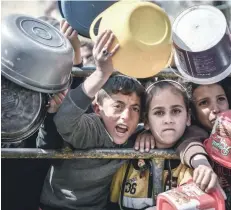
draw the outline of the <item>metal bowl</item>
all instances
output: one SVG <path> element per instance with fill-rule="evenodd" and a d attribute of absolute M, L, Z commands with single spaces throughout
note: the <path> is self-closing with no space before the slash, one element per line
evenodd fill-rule
<path fill-rule="evenodd" d="M 70 43 L 56 28 L 41 20 L 32 17 L 20 15 L 9 15 L 2 21 L 1 40 L 1 61 L 2 75 L 21 86 L 38 92 L 51 93 L 59 92 L 68 88 L 71 82 L 71 75 L 73 51 Z"/>

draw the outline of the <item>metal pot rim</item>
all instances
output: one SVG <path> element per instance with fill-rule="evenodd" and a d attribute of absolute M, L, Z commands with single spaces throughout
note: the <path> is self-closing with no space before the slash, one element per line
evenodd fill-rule
<path fill-rule="evenodd" d="M 16 75 L 14 71 L 13 73 L 13 70 L 11 75 L 11 71 L 8 70 L 7 72 L 2 69 L 1 74 L 6 78 L 8 79 L 14 83 L 27 89 L 32 90 L 37 92 L 46 93 L 55 93 L 63 91 L 67 89 L 71 86 L 72 81 L 72 77 L 70 73 L 70 79 L 64 84 L 62 86 L 58 85 L 51 85 L 48 87 L 44 88 L 39 85 L 39 83 L 37 84 L 33 81 L 26 78 L 21 75 Z M 4 67 L 5 67 L 3 63 L 1 66 Z M 6 69 L 8 69 L 7 66 Z"/>

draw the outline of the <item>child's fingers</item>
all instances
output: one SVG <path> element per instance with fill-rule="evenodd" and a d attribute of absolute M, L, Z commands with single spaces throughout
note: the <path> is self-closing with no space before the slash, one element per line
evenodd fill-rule
<path fill-rule="evenodd" d="M 65 97 L 66 96 L 62 93 L 59 93 L 58 96 L 61 100 L 62 102 L 63 100 Z"/>
<path fill-rule="evenodd" d="M 205 171 L 205 173 L 203 177 L 202 176 L 202 180 L 200 184 L 200 187 L 201 191 L 202 189 L 204 192 L 207 187 L 210 181 L 211 175 L 212 172 L 208 171 Z"/>
<path fill-rule="evenodd" d="M 73 30 L 70 36 L 73 37 L 77 37 L 78 36 L 78 32 L 75 30 Z"/>
<path fill-rule="evenodd" d="M 198 175 L 196 180 L 195 181 L 195 182 L 199 187 L 201 183 L 204 175 L 204 173 L 203 169 L 199 169 L 200 171 L 199 175 Z"/>
<path fill-rule="evenodd" d="M 110 48 L 113 42 L 114 38 L 115 37 L 113 33 L 111 31 L 109 38 L 103 48 L 107 49 L 111 49 Z"/>
<path fill-rule="evenodd" d="M 138 136 L 135 143 L 134 148 L 135 150 L 139 150 L 139 146 L 140 136 L 139 134 Z"/>
<path fill-rule="evenodd" d="M 151 141 L 149 136 L 147 136 L 145 140 L 145 152 L 149 152 L 150 150 L 151 142 L 149 141 Z"/>
<path fill-rule="evenodd" d="M 208 185 L 206 189 L 205 188 L 205 192 L 209 192 L 210 191 L 214 188 L 216 187 L 217 183 L 217 175 L 214 173 L 212 173 L 209 184 Z"/>
<path fill-rule="evenodd" d="M 49 101 L 49 107 L 54 107 L 56 104 L 55 100 L 53 99 Z"/>
<path fill-rule="evenodd" d="M 69 26 L 66 31 L 65 34 L 67 37 L 70 37 L 73 31 L 73 28 L 70 26 Z"/>
<path fill-rule="evenodd" d="M 63 91 L 63 95 L 66 96 L 69 90 L 70 89 L 65 89 L 67 90 Z"/>
<path fill-rule="evenodd" d="M 139 150 L 142 154 L 144 152 L 145 142 L 145 137 L 144 137 L 140 139 L 139 146 Z"/>
<path fill-rule="evenodd" d="M 56 93 L 57 99 L 58 97 L 61 101 L 61 103 L 64 99 L 68 91 L 68 89 L 64 91 L 57 94 Z"/>
<path fill-rule="evenodd" d="M 198 167 L 194 169 L 193 174 L 193 180 L 195 183 L 199 175 L 199 172 Z"/>
<path fill-rule="evenodd" d="M 155 147 L 155 141 L 153 136 L 149 137 L 151 138 L 151 149 L 154 149 Z"/>
<path fill-rule="evenodd" d="M 62 29 L 61 27 L 61 31 L 64 35 L 65 34 L 69 26 L 70 26 L 68 22 L 66 20 L 63 24 Z"/>
<path fill-rule="evenodd" d="M 96 49 L 98 53 L 99 52 L 100 53 L 103 49 L 104 47 L 105 49 L 105 44 L 106 44 L 110 36 L 111 32 L 112 31 L 107 31 L 103 36 L 101 40 L 99 42 Z"/>
<path fill-rule="evenodd" d="M 57 95 L 55 95 L 54 98 L 55 103 L 58 105 L 60 105 L 62 103 L 62 99 Z"/>
<path fill-rule="evenodd" d="M 59 105 L 56 105 L 58 104 L 54 101 L 56 100 L 50 100 L 50 103 L 48 107 L 46 108 L 48 108 L 47 111 L 49 113 L 53 113 L 57 112 Z"/>
<path fill-rule="evenodd" d="M 105 31 L 104 31 L 99 35 L 97 37 L 96 41 L 94 45 L 94 48 L 97 49 L 98 45 L 99 44 L 101 40 L 104 36 L 107 31 L 106 29 Z"/>
<path fill-rule="evenodd" d="M 66 20 L 64 19 L 63 18 L 60 22 L 60 31 L 61 29 L 62 28 L 64 23 Z"/>
<path fill-rule="evenodd" d="M 117 52 L 120 46 L 118 43 L 111 51 L 110 54 L 112 56 Z"/>

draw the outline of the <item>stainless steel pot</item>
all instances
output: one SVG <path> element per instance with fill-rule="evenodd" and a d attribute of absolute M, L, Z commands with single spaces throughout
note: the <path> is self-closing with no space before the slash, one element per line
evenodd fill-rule
<path fill-rule="evenodd" d="M 2 75 L 21 86 L 35 91 L 47 93 L 55 93 L 67 89 L 71 82 L 71 75 L 73 51 L 70 43 L 56 28 L 41 20 L 32 17 L 19 15 L 9 15 L 2 21 L 1 40 L 1 61 Z"/>
<path fill-rule="evenodd" d="M 29 137 L 38 130 L 39 127 L 42 123 L 45 117 L 46 111 L 46 106 L 45 108 L 46 100 L 45 93 L 41 93 L 26 89 L 13 83 L 2 76 L 1 81 L 1 142 L 8 143 L 21 141 Z"/>

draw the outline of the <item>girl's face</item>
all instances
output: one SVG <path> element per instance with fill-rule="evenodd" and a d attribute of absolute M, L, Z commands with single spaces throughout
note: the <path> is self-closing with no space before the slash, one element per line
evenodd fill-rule
<path fill-rule="evenodd" d="M 195 89 L 193 93 L 193 101 L 195 108 L 198 121 L 208 130 L 212 130 L 212 128 L 214 124 L 218 114 L 229 109 L 229 106 L 227 98 L 223 88 L 218 84 L 212 84 L 210 85 L 202 85 Z"/>
<path fill-rule="evenodd" d="M 152 99 L 149 107 L 148 114 L 148 120 L 145 126 L 147 130 L 150 129 L 155 139 L 157 148 L 169 148 L 173 146 L 181 137 L 185 131 L 186 125 L 190 125 L 190 118 L 187 112 L 185 103 L 182 94 L 174 88 L 168 87 L 166 88 L 157 90 Z"/>

